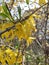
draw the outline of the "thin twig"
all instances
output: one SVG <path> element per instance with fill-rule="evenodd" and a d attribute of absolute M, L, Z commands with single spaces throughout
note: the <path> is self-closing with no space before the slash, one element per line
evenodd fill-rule
<path fill-rule="evenodd" d="M 42 46 L 38 40 L 37 38 L 36 41 L 41 48 L 42 48 Z"/>
<path fill-rule="evenodd" d="M 4 46 L 9 48 L 13 50 L 17 50 L 15 48 L 8 45 L 2 45 L 1 43 L 0 47 Z"/>

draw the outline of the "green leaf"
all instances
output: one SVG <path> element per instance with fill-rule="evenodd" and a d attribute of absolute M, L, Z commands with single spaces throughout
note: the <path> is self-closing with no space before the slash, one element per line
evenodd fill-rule
<path fill-rule="evenodd" d="M 2 3 L 2 7 L 4 11 L 4 13 L 9 15 L 8 7 L 7 7 L 6 3 Z"/>
<path fill-rule="evenodd" d="M 26 3 L 29 4 L 29 0 L 26 0 Z"/>
<path fill-rule="evenodd" d="M 19 6 L 17 7 L 18 9 L 19 18 L 21 19 L 21 7 Z"/>
<path fill-rule="evenodd" d="M 4 18 L 7 18 L 7 15 L 3 13 L 0 13 L 0 16 Z"/>
<path fill-rule="evenodd" d="M 6 19 L 7 17 L 9 20 L 10 21 L 12 20 L 8 17 L 9 16 L 3 13 L 0 13 L 0 15 L 1 17 Z"/>
<path fill-rule="evenodd" d="M 6 4 L 7 3 L 2 3 L 2 7 L 4 11 L 4 12 L 8 17 L 11 21 L 14 21 L 13 17 L 12 17 L 10 12 Z"/>

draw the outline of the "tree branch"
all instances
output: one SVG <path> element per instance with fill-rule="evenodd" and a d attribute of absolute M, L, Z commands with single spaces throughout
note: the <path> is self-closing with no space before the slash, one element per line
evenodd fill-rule
<path fill-rule="evenodd" d="M 47 3 L 43 5 L 34 11 L 29 15 L 27 16 L 23 19 L 19 20 L 15 22 L 14 21 L 14 25 L 8 28 L 5 29 L 7 30 L 5 30 L 1 32 L 0 31 L 0 36 L 4 33 L 11 30 L 11 29 L 15 27 L 15 25 L 19 22 L 23 22 L 27 19 L 33 14 L 39 10 L 40 9 L 47 4 Z"/>

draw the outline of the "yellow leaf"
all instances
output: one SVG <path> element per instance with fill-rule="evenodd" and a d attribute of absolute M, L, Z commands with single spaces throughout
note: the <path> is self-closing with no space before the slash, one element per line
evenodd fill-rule
<path fill-rule="evenodd" d="M 46 3 L 46 0 L 39 0 L 39 4 L 41 5 Z"/>
<path fill-rule="evenodd" d="M 37 14 L 33 14 L 33 17 L 37 18 L 41 18 L 41 16 Z"/>
<path fill-rule="evenodd" d="M 11 49 L 9 48 L 5 51 L 8 55 L 9 54 L 13 53 Z"/>
<path fill-rule="evenodd" d="M 17 23 L 19 24 L 16 24 L 16 35 L 19 39 L 20 41 L 23 37 L 24 39 L 25 34 L 23 29 L 23 25 L 21 23 Z"/>
<path fill-rule="evenodd" d="M 9 56 L 6 56 L 5 60 L 8 62 L 8 65 L 12 65 L 11 60 Z"/>
<path fill-rule="evenodd" d="M 0 51 L 0 63 L 1 61 L 2 65 L 6 65 L 5 62 L 5 58 L 3 56 L 4 52 L 3 54 L 3 51 Z M 3 60 L 3 58 L 4 58 L 4 59 Z"/>
<path fill-rule="evenodd" d="M 29 37 L 27 40 L 27 48 L 31 43 L 32 45 L 32 41 L 37 38 L 33 37 Z"/>
<path fill-rule="evenodd" d="M 7 60 L 8 64 L 11 65 L 15 63 L 16 61 L 16 59 L 15 52 L 8 48 L 5 52 L 6 53 L 6 57 L 5 60 Z"/>
<path fill-rule="evenodd" d="M 17 59 L 17 63 L 21 63 L 22 61 L 22 55 L 20 55 Z"/>

